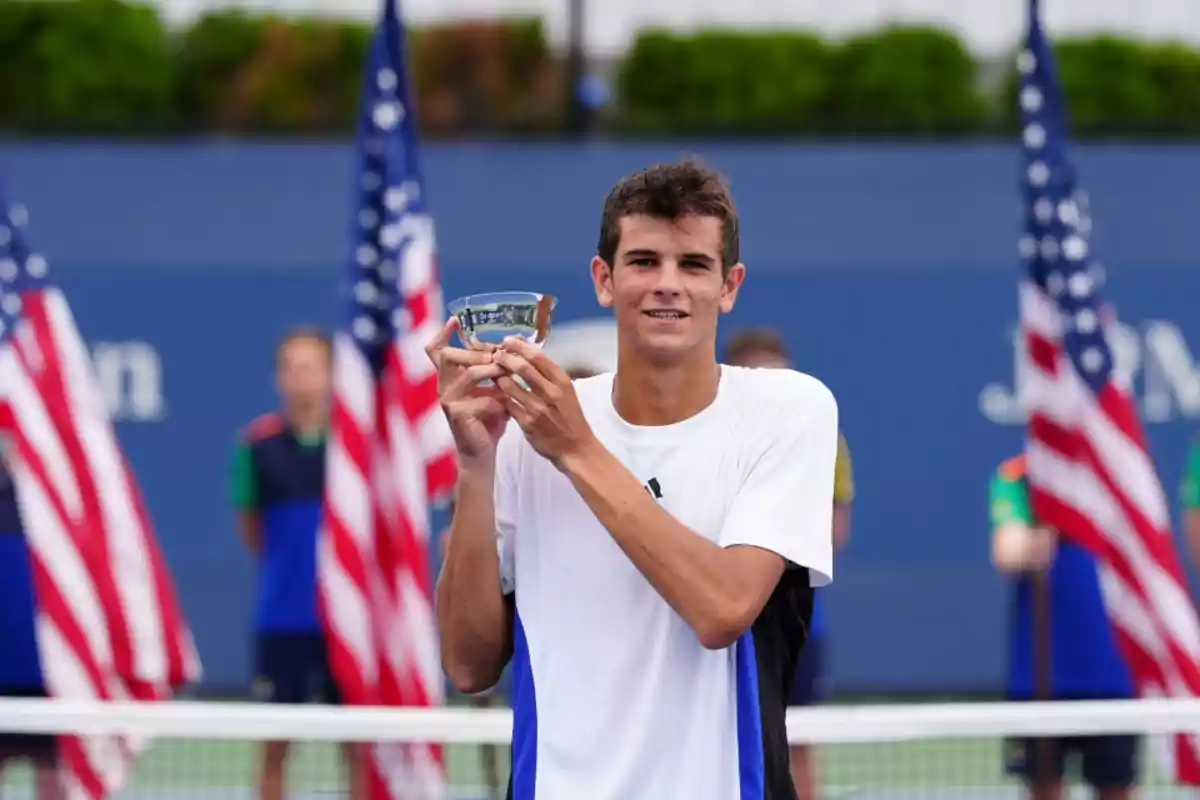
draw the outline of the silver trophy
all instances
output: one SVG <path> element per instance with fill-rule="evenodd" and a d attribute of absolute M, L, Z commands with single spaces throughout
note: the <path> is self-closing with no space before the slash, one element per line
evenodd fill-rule
<path fill-rule="evenodd" d="M 558 301 L 554 296 L 541 293 L 509 291 L 476 294 L 458 298 L 448 303 L 448 310 L 459 320 L 458 332 L 463 345 L 468 348 L 483 345 L 500 346 L 505 338 L 518 336 L 539 348 L 544 345 L 550 332 L 552 315 Z"/>

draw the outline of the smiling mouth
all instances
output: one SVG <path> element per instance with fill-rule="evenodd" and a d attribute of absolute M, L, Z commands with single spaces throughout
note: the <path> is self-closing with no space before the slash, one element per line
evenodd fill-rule
<path fill-rule="evenodd" d="M 660 310 L 656 311 L 643 311 L 644 314 L 653 318 L 660 319 L 673 320 L 683 319 L 688 316 L 686 313 L 678 311 Z"/>

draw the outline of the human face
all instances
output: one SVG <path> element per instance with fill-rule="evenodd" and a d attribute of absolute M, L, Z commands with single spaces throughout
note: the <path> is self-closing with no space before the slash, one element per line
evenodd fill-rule
<path fill-rule="evenodd" d="M 329 352 L 324 343 L 315 339 L 297 338 L 285 343 L 280 351 L 277 367 L 277 387 L 285 405 L 290 408 L 314 408 L 325 403 L 329 394 L 331 381 Z"/>
<path fill-rule="evenodd" d="M 742 354 L 742 355 L 735 365 L 744 367 L 757 368 L 790 368 L 788 361 L 777 353 L 765 350 L 752 350 Z"/>
<path fill-rule="evenodd" d="M 619 243 L 612 266 L 598 258 L 593 259 L 592 272 L 599 304 L 614 311 L 622 350 L 628 345 L 658 364 L 677 362 L 702 347 L 714 353 L 718 316 L 732 310 L 746 270 L 740 262 L 722 273 L 722 227 L 719 218 L 688 216 L 673 221 L 636 214 L 621 219 Z"/>

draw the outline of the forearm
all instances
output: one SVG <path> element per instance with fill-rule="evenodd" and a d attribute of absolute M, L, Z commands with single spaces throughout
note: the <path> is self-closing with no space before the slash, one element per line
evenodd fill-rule
<path fill-rule="evenodd" d="M 1188 509 L 1185 513 L 1185 531 L 1189 552 L 1193 565 L 1200 569 L 1200 509 Z"/>
<path fill-rule="evenodd" d="M 239 532 L 246 548 L 252 556 L 258 556 L 261 551 L 261 536 L 258 516 L 250 512 L 241 512 L 238 521 Z"/>
<path fill-rule="evenodd" d="M 464 470 L 459 480 L 454 514 L 436 591 L 436 614 L 440 632 L 443 668 L 457 689 L 466 692 L 481 691 L 496 684 L 510 655 L 509 613 L 500 582 L 500 568 L 495 535 L 494 478 L 489 470 L 483 473 Z"/>
<path fill-rule="evenodd" d="M 847 544 L 850 532 L 851 505 L 847 503 L 836 503 L 833 512 L 833 545 L 835 551 L 841 550 Z"/>
<path fill-rule="evenodd" d="M 659 506 L 634 475 L 615 456 L 597 444 L 586 453 L 565 460 L 561 467 L 581 496 L 618 545 L 666 602 L 689 624 L 705 647 L 719 649 L 732 644 L 757 612 L 758 599 L 748 594 L 735 558 L 730 551 L 692 531 Z"/>

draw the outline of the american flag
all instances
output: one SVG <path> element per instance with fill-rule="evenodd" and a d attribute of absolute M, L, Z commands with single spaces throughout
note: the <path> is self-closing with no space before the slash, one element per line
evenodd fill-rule
<path fill-rule="evenodd" d="M 426 207 L 419 160 L 417 126 L 407 78 L 404 35 L 395 0 L 386 0 L 366 75 L 357 146 L 357 202 L 351 226 L 353 247 L 346 268 L 347 313 L 344 327 L 335 337 L 333 410 L 326 476 L 324 527 L 320 542 L 318 576 L 321 607 L 335 676 L 347 702 L 358 705 L 433 706 L 442 704 L 444 690 L 433 611 L 429 534 L 430 503 L 450 494 L 457 474 L 453 443 L 438 402 L 436 377 L 423 349 L 443 325 L 443 302 L 437 274 L 433 223 Z M 375 745 L 370 746 L 368 762 L 373 798 L 442 798 L 447 791 L 441 748 L 433 744 Z"/>
<path fill-rule="evenodd" d="M 28 247 L 25 231 L 27 212 L 0 194 L 0 385 L 2 392 L 0 430 L 15 446 L 11 467 L 32 564 L 37 605 L 36 631 L 47 691 L 51 697 L 93 701 L 168 699 L 176 687 L 198 680 L 201 671 L 194 644 L 134 476 L 121 451 L 88 354 L 63 292 L 47 281 L 47 260 Z M 60 736 L 63 784 L 70 798 L 103 798 L 120 790 L 132 770 L 136 754 L 145 744 L 120 736 Z"/>
<path fill-rule="evenodd" d="M 1104 604 L 1141 697 L 1200 697 L 1200 626 L 1173 540 L 1169 508 L 1146 442 L 1127 376 L 1116 361 L 1108 336 L 1116 322 L 1113 310 L 1102 298 L 1103 275 L 1090 250 L 1091 218 L 1067 152 L 1068 135 L 1063 98 L 1052 54 L 1041 27 L 1037 0 L 1031 0 L 1028 37 L 1018 57 L 1024 169 L 1025 230 L 1019 245 L 1025 269 L 1019 292 L 1020 318 L 1027 354 L 1024 379 L 1030 416 L 1027 440 L 1028 478 L 1035 512 L 1040 520 L 1088 548 L 1098 559 Z M 1200 741 L 1189 731 L 1157 744 L 1171 774 L 1179 783 L 1200 784 Z"/>

